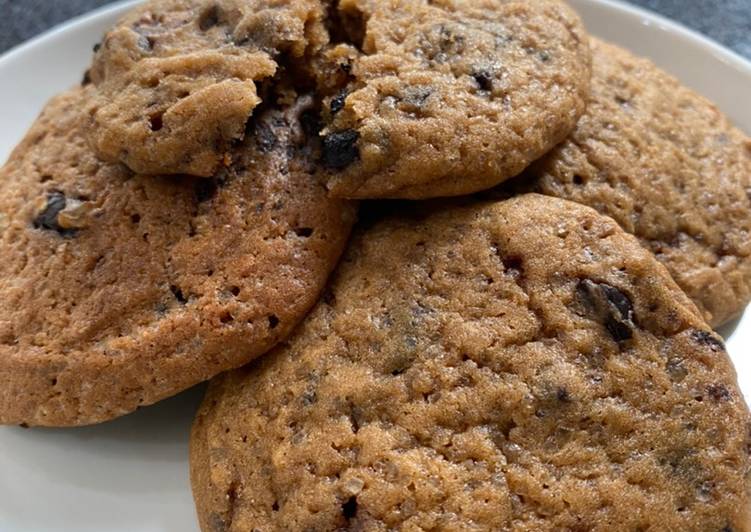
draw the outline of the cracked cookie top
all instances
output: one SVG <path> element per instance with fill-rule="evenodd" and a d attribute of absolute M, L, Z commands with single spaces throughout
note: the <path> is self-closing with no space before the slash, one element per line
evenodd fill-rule
<path fill-rule="evenodd" d="M 289 97 L 292 103 L 269 107 L 258 116 L 255 135 L 233 151 L 232 163 L 211 179 L 199 179 L 134 175 L 121 165 L 100 162 L 84 140 L 88 121 L 82 107 L 94 88 L 86 86 L 53 99 L 0 173 L 0 328 L 0 424 L 79 425 L 109 420 L 171 395 L 264 353 L 289 333 L 315 303 L 346 242 L 355 213 L 351 203 L 329 199 L 310 149 L 305 117 L 312 107 L 312 97 Z"/>
<path fill-rule="evenodd" d="M 191 444 L 192 483 L 203 530 L 614 530 L 748 530 L 751 429 L 748 412 L 723 345 L 660 264 L 616 223 L 585 206 L 539 195 L 526 195 L 504 202 L 457 206 L 438 204 L 411 216 L 406 208 L 359 231 L 324 298 L 293 336 L 269 355 L 250 366 L 214 379 L 194 425 Z"/>
<path fill-rule="evenodd" d="M 488 188 L 516 175 L 569 134 L 584 109 L 590 74 L 588 42 L 578 17 L 564 4 L 556 0 L 525 2 L 505 0 L 391 0 L 380 2 L 360 0 L 152 0 L 123 19 L 103 40 L 88 78 L 99 88 L 89 109 L 93 120 L 89 138 L 98 155 L 108 161 L 120 161 L 139 172 L 210 176 L 226 162 L 232 144 L 244 137 L 254 110 L 265 97 L 264 90 L 279 84 L 314 91 L 323 127 L 321 160 L 330 170 L 328 184 L 334 196 L 358 198 L 421 198 L 464 194 Z"/>
<path fill-rule="evenodd" d="M 734 127 L 716 106 L 686 87 L 651 63 L 613 45 L 593 39 L 593 74 L 591 99 L 587 111 L 570 137 L 530 169 L 514 186 L 518 190 L 532 190 L 585 204 L 613 218 L 627 231 L 637 236 L 668 269 L 678 284 L 695 302 L 711 325 L 719 326 L 738 315 L 751 299 L 751 139 Z"/>

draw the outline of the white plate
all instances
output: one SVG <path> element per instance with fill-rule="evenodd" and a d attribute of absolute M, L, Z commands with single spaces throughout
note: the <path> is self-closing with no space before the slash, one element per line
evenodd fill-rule
<path fill-rule="evenodd" d="M 191 419 L 202 392 L 197 389 L 119 420 L 96 427 L 71 430 L 0 428 L 0 532 L 29 532 L 64 531 L 79 532 L 124 531 L 197 531 L 188 478 L 187 441 Z M 609 39 L 653 60 L 716 102 L 741 127 L 751 133 L 751 106 L 747 105 L 751 87 L 751 64 L 708 40 L 673 23 L 640 10 L 607 0 L 571 0 L 593 34 Z M 0 160 L 4 160 L 50 96 L 78 82 L 91 56 L 91 49 L 105 31 L 133 2 L 127 2 L 98 11 L 56 29 L 12 51 L 0 59 Z M 731 355 L 734 359 L 746 397 L 751 399 L 751 358 L 743 351 L 751 346 L 751 310 L 737 324 L 725 330 Z"/>

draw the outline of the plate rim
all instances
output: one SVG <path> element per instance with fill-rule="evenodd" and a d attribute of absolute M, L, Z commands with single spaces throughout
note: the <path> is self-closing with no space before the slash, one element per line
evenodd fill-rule
<path fill-rule="evenodd" d="M 46 44 L 46 41 L 76 29 L 81 26 L 122 9 L 133 7 L 145 0 L 117 0 L 119 1 L 104 5 L 71 18 L 60 23 L 10 48 L 0 55 L 0 69 L 4 68 L 6 64 L 16 59 L 25 53 L 41 45 Z"/>
<path fill-rule="evenodd" d="M 751 75 L 751 58 L 747 58 L 711 37 L 682 23 L 647 8 L 628 3 L 621 0 L 578 0 L 591 5 L 604 4 L 610 8 L 620 11 L 632 17 L 641 19 L 643 25 L 654 26 L 662 30 L 678 34 L 686 39 L 695 41 L 711 51 L 716 59 L 736 67 Z M 653 19 L 656 24 L 652 24 Z"/>
<path fill-rule="evenodd" d="M 671 33 L 677 34 L 688 40 L 694 41 L 712 53 L 715 58 L 739 69 L 751 76 L 751 58 L 748 59 L 714 39 L 677 21 L 649 9 L 619 0 L 578 0 L 593 5 L 601 4 L 631 17 L 640 19 L 642 24 L 654 25 L 661 29 Z M 120 10 L 133 7 L 145 0 L 120 0 L 102 6 L 67 20 L 23 42 L 16 45 L 0 55 L 0 69 L 13 60 L 50 39 L 73 30 L 77 27 Z"/>

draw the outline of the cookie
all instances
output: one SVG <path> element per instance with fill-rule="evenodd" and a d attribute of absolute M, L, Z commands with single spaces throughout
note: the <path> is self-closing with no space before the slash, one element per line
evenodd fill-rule
<path fill-rule="evenodd" d="M 302 96 L 291 107 L 265 110 L 252 141 L 234 149 L 232 165 L 211 180 L 134 175 L 121 165 L 104 164 L 94 157 L 85 140 L 88 118 L 82 110 L 93 89 L 86 86 L 53 99 L 0 174 L 0 346 L 0 423 L 54 426 L 83 425 L 111 419 L 171 395 L 264 353 L 287 335 L 314 304 L 347 239 L 354 216 L 353 204 L 329 199 L 310 153 L 299 119 L 311 102 Z"/>
<path fill-rule="evenodd" d="M 532 190 L 586 204 L 615 219 L 626 231 L 635 235 L 668 269 L 678 284 L 699 307 L 710 325 L 719 326 L 738 315 L 751 299 L 751 140 L 732 126 L 713 104 L 684 86 L 649 62 L 615 46 L 594 40 L 592 95 L 588 110 L 571 136 L 536 165 L 514 187 L 523 191 Z"/>
<path fill-rule="evenodd" d="M 337 5 L 337 15 L 350 32 L 332 40 L 343 42 L 327 52 L 349 73 L 345 84 L 324 98 L 324 161 L 332 170 L 329 186 L 334 195 L 355 198 L 420 198 L 460 195 L 488 188 L 520 173 L 526 166 L 556 145 L 572 130 L 585 107 L 589 87 L 590 57 L 588 41 L 577 15 L 560 1 L 458 0 L 340 0 Z"/>
<path fill-rule="evenodd" d="M 264 0 L 151 0 L 123 18 L 103 39 L 88 77 L 99 89 L 89 109 L 92 116 L 90 140 L 98 155 L 107 161 L 124 163 L 137 172 L 211 176 L 226 160 L 233 144 L 243 139 L 248 118 L 261 101 L 255 85 L 283 72 L 285 61 L 301 60 L 307 49 L 325 41 L 322 3 L 316 0 L 287 0 L 283 2 Z"/>
<path fill-rule="evenodd" d="M 357 235 L 322 301 L 289 340 L 252 366 L 215 378 L 195 422 L 191 442 L 192 484 L 202 527 L 204 531 L 277 530 L 658 530 L 745 531 L 751 526 L 751 420 L 723 345 L 655 257 L 610 219 L 585 206 L 545 196 L 527 195 L 503 202 L 437 208 L 425 214 L 391 216 Z"/>

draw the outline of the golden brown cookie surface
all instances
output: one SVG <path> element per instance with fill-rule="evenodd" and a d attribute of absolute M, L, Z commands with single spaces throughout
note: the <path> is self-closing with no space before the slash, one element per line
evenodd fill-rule
<path fill-rule="evenodd" d="M 749 530 L 750 419 L 724 347 L 656 259 L 611 220 L 584 206 L 529 194 L 503 203 L 437 209 L 424 216 L 394 216 L 357 235 L 327 294 L 289 341 L 259 362 L 214 380 L 194 426 L 191 445 L 192 484 L 203 530 L 535 530 Z"/>
<path fill-rule="evenodd" d="M 588 109 L 574 133 L 519 180 L 522 190 L 532 190 L 586 204 L 613 218 L 627 231 L 637 236 L 668 269 L 678 284 L 700 308 L 710 325 L 719 326 L 738 315 L 751 299 L 751 139 L 732 126 L 713 104 L 682 85 L 650 63 L 612 45 L 594 40 L 592 94 Z"/>
<path fill-rule="evenodd" d="M 384 197 L 417 198 L 460 195 L 488 188 L 517 174 L 565 137 L 583 111 L 589 88 L 589 46 L 579 19 L 562 1 L 523 2 L 503 0 L 391 0 L 380 2 L 364 0 L 341 0 L 337 9 L 344 21 L 360 21 L 360 31 L 344 39 L 360 49 L 348 66 L 351 70 L 348 84 L 327 100 L 324 160 L 335 170 L 330 185 L 334 195 L 363 198 Z"/>
<path fill-rule="evenodd" d="M 303 97 L 290 108 L 266 110 L 258 122 L 259 133 L 250 142 L 235 148 L 232 165 L 213 179 L 172 178 L 134 175 L 122 166 L 102 163 L 93 156 L 84 137 L 87 120 L 82 110 L 93 89 L 86 86 L 53 99 L 1 172 L 0 217 L 0 348 L 0 423 L 39 425 L 78 425 L 98 422 L 122 415 L 175 393 L 227 369 L 237 367 L 265 352 L 288 334 L 316 300 L 345 243 L 354 215 L 353 205 L 329 199 L 307 147 L 306 135 L 297 119 L 310 105 Z"/>

